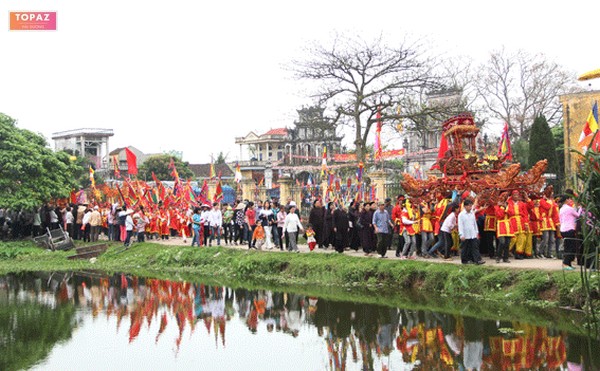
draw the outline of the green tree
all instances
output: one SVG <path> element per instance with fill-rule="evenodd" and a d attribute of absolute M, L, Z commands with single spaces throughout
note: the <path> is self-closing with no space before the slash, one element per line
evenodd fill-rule
<path fill-rule="evenodd" d="M 222 152 L 219 152 L 215 161 L 215 164 L 225 164 L 227 160 L 229 153 L 225 154 L 221 151 Z"/>
<path fill-rule="evenodd" d="M 517 162 L 521 164 L 521 169 L 524 170 L 528 169 L 529 165 L 529 143 L 527 140 L 520 138 L 522 139 L 518 139 L 511 144 L 513 155 L 513 162 Z"/>
<path fill-rule="evenodd" d="M 167 154 L 162 154 L 158 155 L 152 156 L 145 160 L 143 164 L 139 168 L 139 173 L 138 177 L 142 179 L 151 180 L 153 171 L 158 179 L 163 180 L 173 180 L 172 171 L 169 167 L 172 159 L 179 175 L 179 178 L 183 180 L 195 177 L 193 173 L 190 169 L 188 162 L 184 162 L 180 159 Z"/>
<path fill-rule="evenodd" d="M 540 115 L 535 118 L 532 126 L 529 141 L 528 163 L 531 166 L 541 160 L 546 159 L 548 163 L 546 172 L 556 174 L 558 170 L 558 162 L 554 137 L 544 115 Z"/>
<path fill-rule="evenodd" d="M 55 153 L 48 147 L 45 139 L 41 136 L 30 131 L 17 128 L 15 120 L 8 116 L 0 113 L 0 206 L 17 209 L 37 207 L 42 204 L 55 198 L 68 197 L 71 191 L 78 187 L 77 179 L 84 170 L 76 161 L 72 161 L 70 155 L 63 151 Z"/>
<path fill-rule="evenodd" d="M 83 157 L 77 156 L 75 152 L 69 149 L 65 149 L 64 152 L 68 154 L 71 162 L 75 163 L 77 165 L 82 169 L 75 174 L 76 181 L 80 189 L 81 188 L 86 188 L 91 187 L 91 182 L 89 172 L 90 167 L 94 168 L 95 166 L 90 160 Z M 96 186 L 100 185 L 105 183 L 105 179 L 97 173 L 94 174 L 94 179 Z"/>

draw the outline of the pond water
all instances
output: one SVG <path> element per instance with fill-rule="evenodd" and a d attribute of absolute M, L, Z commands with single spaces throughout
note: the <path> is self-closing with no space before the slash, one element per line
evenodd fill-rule
<path fill-rule="evenodd" d="M 442 370 L 465 369 L 491 370 L 504 369 L 600 369 L 600 349 L 598 341 L 576 334 L 519 322 L 489 321 L 447 314 L 375 305 L 333 301 L 291 293 L 228 288 L 197 283 L 138 278 L 119 274 L 109 276 L 93 273 L 29 273 L 0 277 L 0 370 L 32 369 L 37 370 L 161 370 L 179 369 L 234 370 Z"/>

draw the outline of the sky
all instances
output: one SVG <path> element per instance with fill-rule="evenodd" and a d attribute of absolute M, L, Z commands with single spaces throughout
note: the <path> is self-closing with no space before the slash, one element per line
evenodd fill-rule
<path fill-rule="evenodd" d="M 360 35 L 367 39 L 382 34 L 389 43 L 406 38 L 426 40 L 432 49 L 443 55 L 468 57 L 476 61 L 484 61 L 491 51 L 504 47 L 508 50 L 523 49 L 531 53 L 541 53 L 577 75 L 600 67 L 598 47 L 598 23 L 589 15 L 600 14 L 600 1 L 545 2 L 509 1 L 493 2 L 459 0 L 418 2 L 398 1 L 309 0 L 298 2 L 252 0 L 248 1 L 128 0 L 0 0 L 0 86 L 0 111 L 18 120 L 18 126 L 44 135 L 49 140 L 53 132 L 82 128 L 111 128 L 115 134 L 110 140 L 110 149 L 132 145 L 147 154 L 174 150 L 183 152 L 183 160 L 192 163 L 205 163 L 220 152 L 227 154 L 230 161 L 239 160 L 239 146 L 235 146 L 235 137 L 242 137 L 252 131 L 260 135 L 272 128 L 291 127 L 297 116 L 296 110 L 311 103 L 305 85 L 294 79 L 286 66 L 303 57 L 305 48 L 314 42 L 326 43 L 336 34 Z M 57 11 L 57 31 L 9 31 L 9 11 Z M 600 80 L 594 80 L 581 86 L 600 90 Z"/>

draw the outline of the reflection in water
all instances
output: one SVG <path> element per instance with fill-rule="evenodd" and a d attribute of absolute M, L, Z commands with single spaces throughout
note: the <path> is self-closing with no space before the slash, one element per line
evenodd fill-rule
<path fill-rule="evenodd" d="M 462 369 L 485 370 L 556 369 L 599 369 L 598 341 L 581 336 L 518 322 L 498 322 L 438 313 L 373 305 L 331 301 L 302 295 L 261 290 L 233 289 L 194 283 L 131 277 L 123 275 L 38 274 L 0 277 L 0 370 L 27 368 L 45 359 L 57 342 L 67 342 L 75 328 L 85 328 L 85 317 L 114 319 L 114 336 L 126 330 L 128 347 L 148 336 L 158 346 L 170 328 L 176 336 L 170 340 L 175 360 L 181 348 L 192 347 L 197 327 L 201 326 L 214 341 L 213 352 L 227 354 L 227 330 L 239 338 L 238 332 L 246 332 L 245 344 L 278 334 L 294 341 L 305 359 L 324 358 L 321 362 L 306 363 L 323 369 L 340 370 L 351 369 L 374 370 L 404 369 L 445 370 Z M 266 349 L 256 361 L 269 366 L 269 357 L 277 357 L 277 353 Z M 287 369 L 314 369 L 302 364 L 289 363 Z M 33 332 L 32 325 L 42 330 Z"/>

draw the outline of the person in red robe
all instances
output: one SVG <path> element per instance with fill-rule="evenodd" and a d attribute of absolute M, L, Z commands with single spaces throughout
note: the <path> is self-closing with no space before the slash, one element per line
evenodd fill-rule
<path fill-rule="evenodd" d="M 506 211 L 507 209 L 507 201 L 502 200 L 495 206 L 496 224 L 496 236 L 498 240 L 498 243 L 496 251 L 496 263 L 499 263 L 501 260 L 506 263 L 510 262 L 508 258 L 509 254 L 509 244 L 514 235 L 511 230 L 510 221 L 509 217 Z"/>
<path fill-rule="evenodd" d="M 515 259 L 524 259 L 525 255 L 525 250 L 527 242 L 527 234 L 529 230 L 529 215 L 527 203 L 523 200 L 519 191 L 514 189 L 507 203 L 506 213 L 508 214 L 510 223 L 511 232 L 514 236 L 511 245 L 514 243 L 515 247 Z"/>

